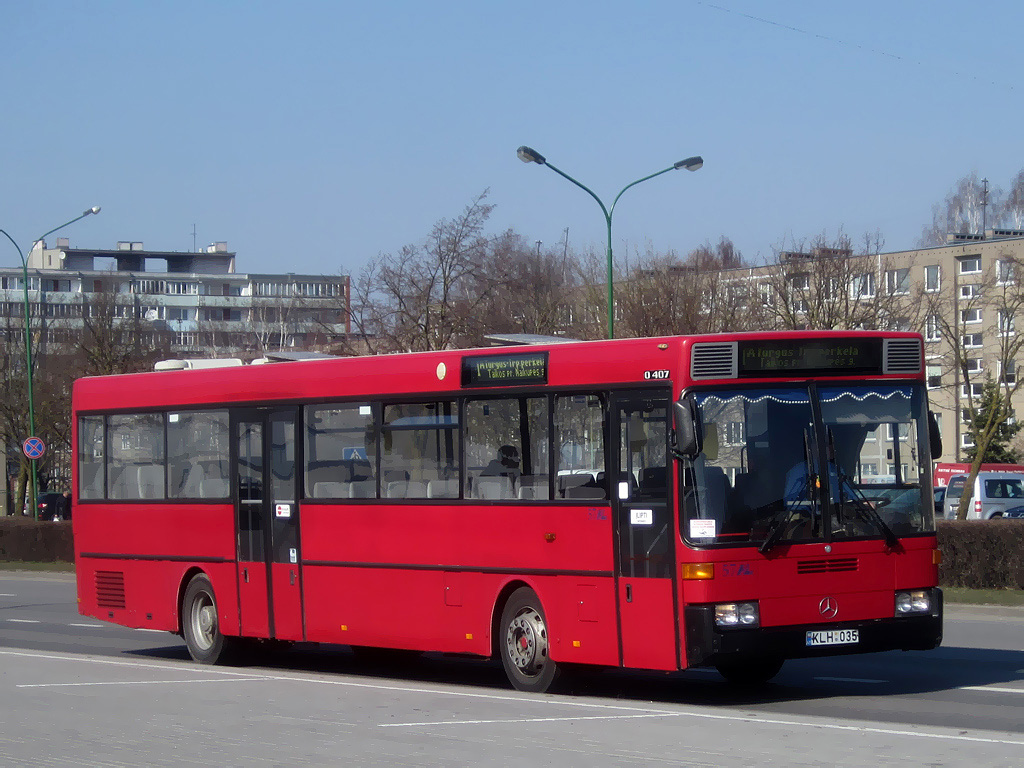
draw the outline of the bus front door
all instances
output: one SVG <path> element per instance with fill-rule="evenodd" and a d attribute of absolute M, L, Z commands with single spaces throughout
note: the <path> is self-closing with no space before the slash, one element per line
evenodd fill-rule
<path fill-rule="evenodd" d="M 612 398 L 610 483 L 609 489 L 616 531 L 616 562 L 622 665 L 626 667 L 667 670 L 679 668 L 679 657 L 673 582 L 674 566 L 673 526 L 669 502 L 671 483 L 668 474 L 668 434 L 669 390 L 617 392 Z"/>
<path fill-rule="evenodd" d="M 303 630 L 298 541 L 299 509 L 297 502 L 296 443 L 296 410 L 292 408 L 237 411 L 234 415 L 235 468 L 238 574 L 241 634 L 245 636 L 295 640 L 303 640 Z"/>

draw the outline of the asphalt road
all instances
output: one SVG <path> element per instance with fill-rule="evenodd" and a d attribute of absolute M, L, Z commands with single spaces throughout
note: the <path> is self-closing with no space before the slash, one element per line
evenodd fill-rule
<path fill-rule="evenodd" d="M 823 766 L 864 765 L 1018 766 L 1024 759 L 1024 610 L 947 605 L 944 645 L 932 652 L 899 652 L 789 662 L 773 683 L 753 691 L 737 690 L 712 671 L 694 670 L 674 675 L 598 672 L 576 675 L 567 694 L 537 696 L 510 691 L 499 664 L 431 656 L 369 663 L 343 648 L 310 645 L 256 659 L 250 667 L 211 667 L 192 664 L 179 638 L 165 633 L 126 629 L 81 617 L 76 613 L 73 575 L 0 573 L 0 765 L 496 765 L 510 762 L 549 765 Z"/>

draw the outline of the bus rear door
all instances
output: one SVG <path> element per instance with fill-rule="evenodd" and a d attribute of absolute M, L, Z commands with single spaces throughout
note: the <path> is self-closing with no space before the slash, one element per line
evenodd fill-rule
<path fill-rule="evenodd" d="M 233 430 L 235 450 L 235 468 L 238 574 L 241 634 L 245 636 L 266 637 L 287 640 L 303 640 L 303 631 L 299 553 L 296 457 L 296 408 L 250 409 L 233 412 Z"/>

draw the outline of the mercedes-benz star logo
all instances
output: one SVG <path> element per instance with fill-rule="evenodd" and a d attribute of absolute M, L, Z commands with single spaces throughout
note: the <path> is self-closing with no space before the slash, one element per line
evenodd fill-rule
<path fill-rule="evenodd" d="M 819 604 L 819 613 L 824 617 L 830 619 L 835 618 L 838 613 L 838 604 L 835 598 L 831 597 L 824 597 Z"/>

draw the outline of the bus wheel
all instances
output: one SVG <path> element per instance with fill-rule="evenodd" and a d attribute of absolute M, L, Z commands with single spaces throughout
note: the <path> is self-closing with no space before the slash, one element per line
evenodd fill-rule
<path fill-rule="evenodd" d="M 784 660 L 780 658 L 770 657 L 762 657 L 716 663 L 716 670 L 731 683 L 741 685 L 759 685 L 767 682 L 777 675 L 783 666 Z"/>
<path fill-rule="evenodd" d="M 507 677 L 515 688 L 522 691 L 537 693 L 547 691 L 555 680 L 559 670 L 556 663 L 549 658 L 549 637 L 544 614 L 539 599 L 531 589 L 523 586 L 512 593 L 502 612 L 499 639 L 501 657 Z"/>
<path fill-rule="evenodd" d="M 195 661 L 207 664 L 214 664 L 225 660 L 233 644 L 234 638 L 225 638 L 219 628 L 216 602 L 211 583 L 206 575 L 198 574 L 190 581 L 184 595 L 182 606 L 182 622 L 183 636 L 190 654 Z"/>

